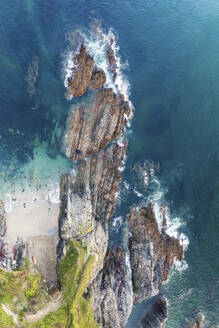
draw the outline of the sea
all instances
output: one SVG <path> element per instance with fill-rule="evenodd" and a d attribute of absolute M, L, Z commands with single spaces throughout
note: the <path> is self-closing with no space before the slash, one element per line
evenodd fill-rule
<path fill-rule="evenodd" d="M 62 172 L 71 170 L 74 165 L 67 158 L 62 144 L 68 113 L 77 100 L 68 96 L 66 88 L 66 77 L 71 67 L 75 36 L 79 30 L 85 36 L 88 47 L 102 68 L 105 64 L 103 45 L 92 33 L 92 27 L 99 25 L 106 40 L 111 34 L 115 35 L 117 56 L 120 61 L 120 73 L 117 88 L 133 105 L 133 119 L 126 131 L 129 143 L 126 161 L 123 170 L 123 178 L 110 239 L 116 239 L 117 225 L 124 225 L 130 206 L 153 202 L 158 222 L 161 210 L 165 209 L 169 234 L 180 238 L 185 248 L 185 258 L 182 264 L 176 263 L 168 280 L 161 290 L 161 294 L 167 297 L 169 302 L 169 316 L 165 328 L 175 328 L 183 326 L 184 321 L 199 310 L 205 315 L 204 327 L 219 328 L 219 141 L 219 0 L 82 0 L 78 1 L 70 0 L 1 0 L 0 7 L 0 196 L 11 201 L 10 195 L 17 189 L 23 190 L 24 185 L 39 187 L 45 186 L 56 187 Z M 137 328 L 144 309 L 148 306 L 147 302 L 133 310 L 126 328 Z M 143 168 L 142 182 L 135 173 L 139 167 Z"/>

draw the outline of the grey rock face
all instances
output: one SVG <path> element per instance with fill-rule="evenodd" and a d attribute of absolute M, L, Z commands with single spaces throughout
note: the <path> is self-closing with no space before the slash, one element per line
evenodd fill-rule
<path fill-rule="evenodd" d="M 97 322 L 104 327 L 112 327 L 116 328 L 125 327 L 125 325 L 131 312 L 133 303 L 133 294 L 131 277 L 131 273 L 127 256 L 124 249 L 117 247 L 114 251 L 108 250 L 105 260 L 103 270 L 101 270 L 91 287 L 90 292 L 93 297 L 94 311 Z"/>
<path fill-rule="evenodd" d="M 130 219 L 129 217 L 131 236 L 129 242 L 132 276 L 134 296 L 134 303 L 136 304 L 158 294 L 161 286 L 167 279 L 174 262 L 174 259 L 182 260 L 183 254 L 183 248 L 177 239 L 169 237 L 167 234 L 162 233 L 159 231 L 152 205 L 150 204 L 145 208 L 133 208 L 130 213 Z"/>
<path fill-rule="evenodd" d="M 165 323 L 167 319 L 168 315 L 167 307 L 168 307 L 167 299 L 165 298 L 158 298 L 153 304 L 147 313 L 141 321 L 141 328 L 160 328 L 164 327 Z"/>
<path fill-rule="evenodd" d="M 6 226 L 6 219 L 4 205 L 2 201 L 0 199 L 0 237 L 3 237 L 5 235 L 7 227 Z"/>
<path fill-rule="evenodd" d="M 127 145 L 121 147 L 116 144 L 112 144 L 104 150 L 90 156 L 88 159 L 80 161 L 73 174 L 69 175 L 63 174 L 61 182 L 61 206 L 59 220 L 59 232 L 60 242 L 59 244 L 60 254 L 62 254 L 62 249 L 69 238 L 77 240 L 81 240 L 83 244 L 87 246 L 90 253 L 96 256 L 97 262 L 95 267 L 94 276 L 102 269 L 103 263 L 107 248 L 108 242 L 108 229 L 109 221 L 113 213 L 116 199 L 116 194 L 118 190 L 121 177 L 121 173 L 119 169 L 123 162 Z"/>
<path fill-rule="evenodd" d="M 61 204 L 59 220 L 59 257 L 63 256 L 65 249 L 65 245 L 68 239 L 79 240 L 87 247 L 89 254 L 95 255 L 96 260 L 87 291 L 92 298 L 94 314 L 99 325 L 105 328 L 124 328 L 132 309 L 133 305 L 141 302 L 157 294 L 161 286 L 167 279 L 175 259 L 182 260 L 183 250 L 178 240 L 169 237 L 165 232 L 165 226 L 160 233 L 151 204 L 145 208 L 133 208 L 129 215 L 131 237 L 127 246 L 128 255 L 122 247 L 112 251 L 108 249 L 109 222 L 114 211 L 115 203 L 121 177 L 120 167 L 122 166 L 126 153 L 127 143 L 121 146 L 115 143 L 115 139 L 120 137 L 124 132 L 131 110 L 130 105 L 121 94 L 116 94 L 112 89 L 104 88 L 105 78 L 104 72 L 95 67 L 93 60 L 82 43 L 80 51 L 74 58 L 75 66 L 69 81 L 68 87 L 73 96 L 80 96 L 84 94 L 88 87 L 96 89 L 89 105 L 82 105 L 74 108 L 69 115 L 64 141 L 67 155 L 72 161 L 77 161 L 77 166 L 74 172 L 69 175 L 63 174 L 61 182 Z M 144 318 L 146 322 L 157 322 L 157 327 L 162 327 L 167 315 L 165 300 L 161 300 L 151 309 L 150 316 Z M 117 66 L 112 39 L 106 51 L 109 64 L 109 71 L 115 80 L 117 71 Z"/>

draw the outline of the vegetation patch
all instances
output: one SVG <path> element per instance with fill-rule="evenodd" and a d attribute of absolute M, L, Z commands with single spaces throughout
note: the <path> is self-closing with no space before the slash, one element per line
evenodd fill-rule
<path fill-rule="evenodd" d="M 15 328 L 16 326 L 14 322 L 13 317 L 6 314 L 6 313 L 3 309 L 1 305 L 0 306 L 0 327 L 9 328 Z"/>
<path fill-rule="evenodd" d="M 10 308 L 10 310 L 19 315 L 20 321 L 24 317 L 27 312 L 36 312 L 40 309 L 44 307 L 46 303 L 50 300 L 50 298 L 46 290 L 46 287 L 43 282 L 41 277 L 38 272 L 30 268 L 29 262 L 27 265 L 17 271 L 9 272 L 8 271 L 0 270 L 0 304 L 4 304 Z M 0 327 L 5 327 L 3 326 L 0 325 Z"/>
<path fill-rule="evenodd" d="M 87 249 L 83 247 L 79 241 L 69 241 L 67 247 L 67 254 L 61 262 L 59 266 L 59 276 L 63 294 L 63 302 L 61 307 L 56 311 L 48 314 L 41 320 L 37 322 L 24 324 L 24 328 L 48 328 L 52 327 L 59 328 L 99 328 L 95 320 L 90 297 L 86 299 L 83 295 L 88 285 L 95 260 L 94 256 L 88 256 Z"/>
<path fill-rule="evenodd" d="M 86 248 L 82 246 L 80 242 L 76 241 L 69 241 L 67 247 L 67 254 L 61 262 L 59 266 L 59 276 L 63 294 L 63 301 L 61 306 L 57 311 L 49 313 L 42 319 L 37 322 L 28 323 L 24 318 L 26 312 L 36 312 L 36 304 L 46 306 L 46 300 L 44 295 L 46 294 L 43 288 L 40 276 L 37 272 L 31 272 L 28 266 L 16 272 L 8 272 L 0 271 L 0 303 L 8 304 L 12 311 L 19 314 L 19 318 L 22 323 L 22 328 L 99 328 L 94 318 L 94 316 L 90 297 L 84 297 L 84 293 L 89 283 L 95 260 L 95 256 L 89 256 Z M 12 320 L 9 325 L 0 325 L 0 327 L 12 328 L 16 327 Z M 4 312 L 5 318 L 10 321 L 11 318 Z"/>

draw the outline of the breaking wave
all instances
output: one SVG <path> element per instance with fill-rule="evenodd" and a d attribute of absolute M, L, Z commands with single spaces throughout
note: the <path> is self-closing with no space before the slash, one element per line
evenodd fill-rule
<path fill-rule="evenodd" d="M 132 104 L 129 99 L 130 93 L 130 86 L 129 82 L 124 73 L 124 71 L 128 66 L 128 62 L 122 63 L 119 53 L 118 38 L 115 33 L 111 28 L 106 34 L 97 23 L 90 29 L 90 31 L 86 33 L 78 30 L 68 34 L 67 37 L 68 46 L 66 50 L 63 55 L 62 70 L 64 85 L 67 89 L 68 85 L 68 79 L 71 77 L 74 70 L 77 69 L 77 64 L 74 60 L 74 56 L 79 53 L 82 41 L 84 42 L 88 51 L 93 58 L 97 66 L 103 70 L 106 76 L 106 88 L 112 88 L 115 93 L 123 95 L 124 99 L 129 102 L 130 107 L 133 111 L 134 108 Z M 115 56 L 116 64 L 114 70 L 115 75 L 112 73 L 107 56 L 107 50 L 110 46 Z M 68 94 L 67 98 L 71 100 L 72 96 Z"/>

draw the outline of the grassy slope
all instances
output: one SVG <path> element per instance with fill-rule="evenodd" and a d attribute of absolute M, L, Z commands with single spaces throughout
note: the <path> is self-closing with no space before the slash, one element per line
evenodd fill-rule
<path fill-rule="evenodd" d="M 89 282 L 95 259 L 94 256 L 88 256 L 86 248 L 83 248 L 80 242 L 74 241 L 69 241 L 67 247 L 67 254 L 59 266 L 59 275 L 63 293 L 63 304 L 58 310 L 47 315 L 41 320 L 37 322 L 29 323 L 22 321 L 22 327 L 27 328 L 49 328 L 53 327 L 58 328 L 99 328 L 95 321 L 90 299 L 83 296 Z M 0 272 L 0 303 L 2 303 L 10 305 L 11 310 L 17 313 L 20 313 L 20 320 L 26 309 L 30 311 L 32 303 L 41 302 L 41 294 L 38 288 L 40 283 L 39 276 L 31 274 L 27 267 L 26 270 L 21 270 L 17 272 L 9 273 Z M 0 307 L 0 320 L 8 320 L 9 324 L 4 326 L 7 328 L 15 328 L 11 322 L 11 317 L 7 316 L 3 310 L 3 315 Z M 18 302 L 21 307 L 21 311 L 17 311 L 19 305 L 15 303 Z"/>

